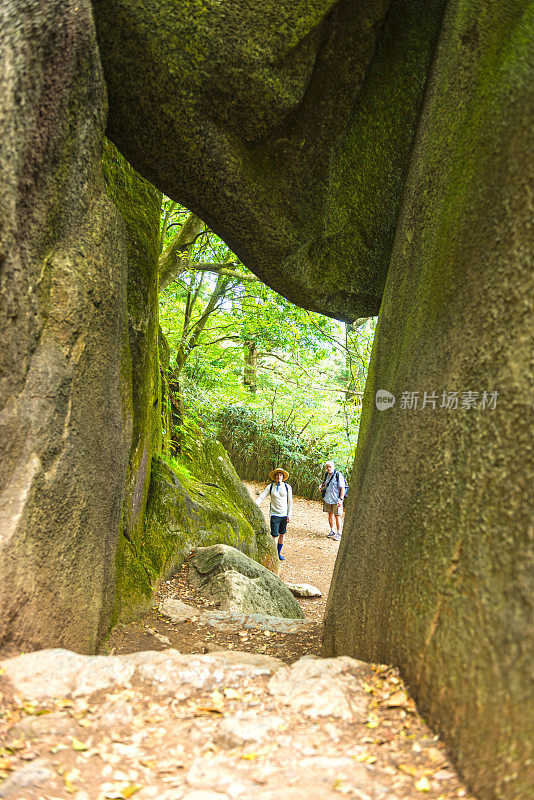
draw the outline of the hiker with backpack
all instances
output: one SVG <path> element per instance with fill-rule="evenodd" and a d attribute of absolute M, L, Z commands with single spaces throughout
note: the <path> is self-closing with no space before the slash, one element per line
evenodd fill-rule
<path fill-rule="evenodd" d="M 319 486 L 323 500 L 323 511 L 327 513 L 330 527 L 330 531 L 326 536 L 338 542 L 341 538 L 341 518 L 343 511 L 343 503 L 346 493 L 346 483 L 344 477 L 339 471 L 335 470 L 335 465 L 333 461 L 327 461 L 325 464 L 326 471 L 323 481 Z M 334 531 L 334 519 L 336 529 Z"/>
<path fill-rule="evenodd" d="M 292 487 L 286 482 L 290 475 L 285 469 L 277 467 L 268 474 L 272 482 L 267 486 L 255 502 L 259 506 L 266 497 L 270 494 L 270 527 L 272 537 L 278 539 L 277 546 L 278 556 L 281 561 L 286 559 L 281 555 L 287 524 L 290 519 L 292 508 Z"/>

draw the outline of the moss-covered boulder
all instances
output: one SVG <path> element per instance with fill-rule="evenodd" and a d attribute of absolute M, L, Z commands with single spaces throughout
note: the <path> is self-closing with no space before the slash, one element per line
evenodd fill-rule
<path fill-rule="evenodd" d="M 156 458 L 153 464 L 144 531 L 140 540 L 128 542 L 125 549 L 119 589 L 120 616 L 122 620 L 130 619 L 148 608 L 158 583 L 175 572 L 194 549 L 220 543 L 234 547 L 274 571 L 278 569 L 277 553 L 261 513 L 237 475 L 222 445 L 190 431 L 181 462 L 174 462 L 172 467 L 161 458 Z"/>
<path fill-rule="evenodd" d="M 378 313 L 387 272 L 403 186 L 425 84 L 445 4 L 444 0 L 267 0 L 251 3 L 192 0 L 178 4 L 173 0 L 94 0 L 95 17 L 110 103 L 108 135 L 142 175 L 204 219 L 265 282 L 300 305 L 341 319 Z"/>
<path fill-rule="evenodd" d="M 345 528 L 328 602 L 324 652 L 399 664 L 426 718 L 444 735 L 458 764 L 479 798 L 522 800 L 532 793 L 534 725 L 534 671 L 533 432 L 532 293 L 532 209 L 526 199 L 532 189 L 534 98 L 532 93 L 534 24 L 533 3 L 465 2 L 450 3 L 421 121 L 372 356 Z M 379 389 L 396 395 L 395 405 L 379 411 L 374 402 Z"/>

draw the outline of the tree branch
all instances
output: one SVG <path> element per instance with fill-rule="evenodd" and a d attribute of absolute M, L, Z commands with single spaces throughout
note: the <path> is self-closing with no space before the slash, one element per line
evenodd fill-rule
<path fill-rule="evenodd" d="M 195 215 L 191 213 L 179 230 L 162 252 L 159 259 L 159 275 L 160 291 L 164 289 L 174 280 L 174 276 L 180 274 L 183 270 L 182 266 L 183 260 L 181 256 L 190 249 L 200 234 L 204 232 L 205 226 L 203 221 Z M 163 238 L 164 234 L 165 229 L 163 229 Z"/>
<path fill-rule="evenodd" d="M 190 271 L 209 272 L 227 277 L 234 278 L 242 282 L 257 282 L 260 280 L 254 275 L 249 275 L 241 272 L 237 269 L 240 265 L 237 261 L 224 262 L 199 262 L 182 260 L 181 265 L 181 271 Z"/>

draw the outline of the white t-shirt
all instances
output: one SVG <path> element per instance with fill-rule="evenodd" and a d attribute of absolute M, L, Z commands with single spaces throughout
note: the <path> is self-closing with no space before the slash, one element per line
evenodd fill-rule
<path fill-rule="evenodd" d="M 280 484 L 273 483 L 267 485 L 261 495 L 255 501 L 258 507 L 264 499 L 270 494 L 271 505 L 270 508 L 270 516 L 290 517 L 292 510 L 292 487 L 288 484 L 283 482 Z"/>

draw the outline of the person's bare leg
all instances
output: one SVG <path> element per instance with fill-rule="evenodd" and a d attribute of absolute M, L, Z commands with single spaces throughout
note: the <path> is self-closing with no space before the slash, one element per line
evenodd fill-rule
<path fill-rule="evenodd" d="M 328 518 L 330 529 L 329 533 L 326 535 L 330 538 L 333 538 L 334 532 L 334 513 L 332 512 L 328 512 Z"/>
<path fill-rule="evenodd" d="M 339 541 L 341 538 L 341 530 L 342 514 L 340 513 L 335 515 L 336 523 L 336 532 L 334 536 L 334 540 Z"/>

